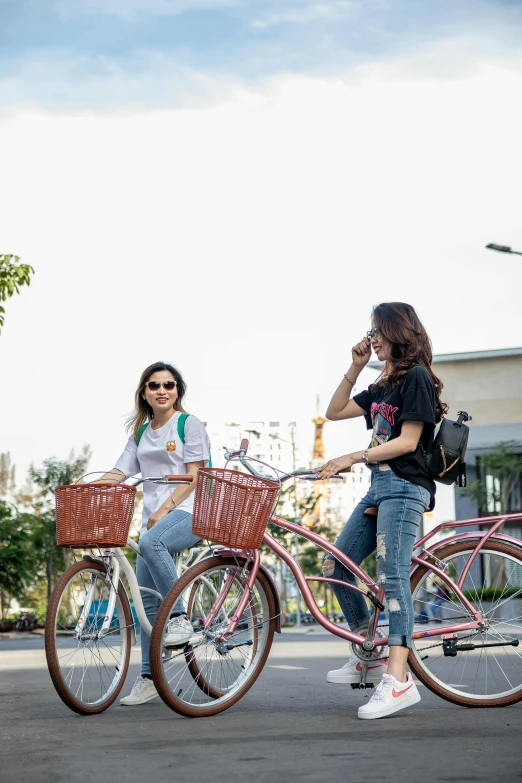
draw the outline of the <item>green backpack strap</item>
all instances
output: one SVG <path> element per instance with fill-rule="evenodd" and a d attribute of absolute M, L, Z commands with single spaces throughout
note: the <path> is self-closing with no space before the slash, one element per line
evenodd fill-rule
<path fill-rule="evenodd" d="M 189 414 L 180 414 L 178 421 L 177 430 L 178 428 L 178 435 L 180 439 L 183 444 L 185 443 L 184 431 L 186 419 L 187 419 Z M 147 422 L 140 427 L 137 439 L 136 440 L 136 445 L 138 446 L 144 433 L 148 426 L 149 426 L 150 422 Z"/>
<path fill-rule="evenodd" d="M 140 427 L 136 441 L 136 446 L 138 447 L 143 434 L 148 426 L 149 426 L 150 422 L 147 422 Z"/>
<path fill-rule="evenodd" d="M 185 413 L 181 413 L 178 419 L 177 426 L 178 435 L 182 443 L 185 444 L 185 429 L 186 421 L 189 415 L 190 414 Z M 138 446 L 145 430 L 149 426 L 150 422 L 147 422 L 141 426 L 136 441 L 136 445 Z M 209 461 L 208 466 L 212 468 L 212 462 L 211 455 L 209 455 Z"/>
<path fill-rule="evenodd" d="M 185 443 L 185 427 L 186 421 L 189 415 L 189 414 L 184 413 L 179 415 L 178 422 L 178 435 L 180 439 L 183 444 Z M 209 456 L 208 467 L 212 467 L 212 463 L 211 454 Z"/>
<path fill-rule="evenodd" d="M 185 425 L 189 414 L 185 413 L 181 413 L 178 419 L 177 426 L 178 435 L 182 443 L 185 444 Z"/>

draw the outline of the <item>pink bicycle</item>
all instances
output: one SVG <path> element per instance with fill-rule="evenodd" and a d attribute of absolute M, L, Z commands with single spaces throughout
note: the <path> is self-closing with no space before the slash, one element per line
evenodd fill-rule
<path fill-rule="evenodd" d="M 157 689 L 164 702 L 178 713 L 188 717 L 209 716 L 226 710 L 244 696 L 258 678 L 268 658 L 275 630 L 280 632 L 281 604 L 269 570 L 261 563 L 259 547 L 262 541 L 289 566 L 310 612 L 324 629 L 351 643 L 352 652 L 361 662 L 361 681 L 353 687 L 372 687 L 366 680 L 368 664 L 387 655 L 387 638 L 379 620 L 384 608 L 383 588 L 329 541 L 298 525 L 272 515 L 281 484 L 292 478 L 315 480 L 313 472 L 300 470 L 280 476 L 278 481 L 260 474 L 252 464 L 260 461 L 247 457 L 248 441 L 242 441 L 240 450 L 226 453 L 227 460 L 238 460 L 249 473 L 219 469 L 203 469 L 198 474 L 193 530 L 215 543 L 227 546 L 188 570 L 167 595 L 158 614 L 151 637 L 152 674 Z M 409 666 L 424 685 L 448 701 L 468 707 L 508 706 L 522 700 L 522 656 L 518 650 L 522 627 L 522 541 L 501 533 L 503 523 L 522 519 L 522 513 L 441 524 L 417 542 L 411 566 L 411 588 L 416 615 Z M 266 531 L 268 521 L 311 542 L 332 555 L 355 574 L 360 583 L 345 585 L 364 594 L 369 602 L 368 632 L 364 637 L 330 621 L 319 609 L 308 583 L 336 581 L 329 577 L 306 577 L 290 553 Z M 166 652 L 163 633 L 179 596 L 185 600 L 189 617 L 198 616 L 200 625 L 199 641 Z M 432 612 L 435 578 L 445 585 L 447 597 L 437 601 L 437 612 Z M 442 528 L 456 528 L 447 538 L 428 544 Z M 459 529 L 479 524 L 487 529 L 463 532 Z"/>

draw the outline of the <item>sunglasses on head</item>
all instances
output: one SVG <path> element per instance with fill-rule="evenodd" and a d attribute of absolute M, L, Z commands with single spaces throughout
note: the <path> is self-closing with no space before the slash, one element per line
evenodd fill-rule
<path fill-rule="evenodd" d="M 374 327 L 366 333 L 366 337 L 370 340 L 374 339 L 378 339 L 380 335 L 380 333 L 377 327 Z"/>
<path fill-rule="evenodd" d="M 157 382 L 153 381 L 150 381 L 146 383 L 147 388 L 152 391 L 158 391 L 162 386 L 165 390 L 169 391 L 173 390 L 176 386 L 176 382 L 174 381 Z"/>

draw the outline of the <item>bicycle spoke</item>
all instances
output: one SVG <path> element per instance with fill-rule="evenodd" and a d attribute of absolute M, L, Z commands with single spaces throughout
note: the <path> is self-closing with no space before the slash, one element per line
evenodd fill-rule
<path fill-rule="evenodd" d="M 200 641 L 162 662 L 163 680 L 168 686 L 169 698 L 186 709 L 205 711 L 231 699 L 248 681 L 256 669 L 256 663 L 264 652 L 270 626 L 270 613 L 265 592 L 256 583 L 234 632 L 229 638 L 223 640 L 222 636 L 235 616 L 247 586 L 241 565 L 209 568 L 183 587 L 188 602 L 187 613 L 189 617 L 199 615 L 205 623 L 212 616 L 209 626 L 201 631 L 202 637 Z M 223 589 L 226 583 L 227 595 L 223 598 Z"/>
<path fill-rule="evenodd" d="M 115 689 L 123 684 L 128 656 L 128 638 L 130 623 L 125 621 L 125 615 L 122 603 L 117 594 L 113 618 L 107 633 L 102 638 L 98 636 L 106 615 L 106 607 L 114 587 L 106 582 L 104 572 L 79 563 L 71 567 L 74 574 L 62 590 L 55 608 L 55 632 L 61 631 L 69 635 L 56 642 L 53 648 L 56 671 L 53 680 L 60 694 L 66 702 L 68 693 L 74 703 L 89 709 L 108 701 Z M 88 614 L 86 607 L 83 625 L 78 626 L 85 606 L 89 608 Z M 85 603 L 89 599 L 90 605 Z"/>
<path fill-rule="evenodd" d="M 484 549 L 468 571 L 463 589 L 474 608 L 482 612 L 488 623 L 488 627 L 457 633 L 455 656 L 445 656 L 442 641 L 432 637 L 433 643 L 426 644 L 427 639 L 414 639 L 412 654 L 416 663 L 415 670 L 420 678 L 424 671 L 428 682 L 443 690 L 449 700 L 461 699 L 461 704 L 489 700 L 522 699 L 522 655 L 512 642 L 522 638 L 522 615 L 516 602 L 522 595 L 522 555 L 509 547 L 492 544 Z M 417 617 L 422 610 L 431 618 L 434 603 L 425 597 L 433 588 L 433 576 L 428 563 L 414 582 L 413 596 Z M 445 625 L 475 620 L 473 616 L 460 602 L 453 592 L 438 605 L 442 634 Z M 466 543 L 452 545 L 453 555 L 441 556 L 446 566 L 446 573 L 456 582 L 468 563 L 473 551 L 473 543 L 466 549 Z M 467 645 L 475 645 L 471 650 L 461 649 Z"/>

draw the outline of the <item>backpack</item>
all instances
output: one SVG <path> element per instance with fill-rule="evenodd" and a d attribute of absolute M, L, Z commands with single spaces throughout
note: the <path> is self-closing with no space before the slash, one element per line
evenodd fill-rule
<path fill-rule="evenodd" d="M 186 421 L 189 415 L 190 414 L 185 413 L 181 413 L 178 419 L 177 425 L 177 429 L 178 435 L 182 443 L 185 444 L 185 429 Z M 140 428 L 136 442 L 136 446 L 138 447 L 142 437 L 150 422 L 148 422 L 143 424 Z M 211 455 L 209 455 L 209 462 L 208 467 L 212 467 L 212 462 Z"/>
<path fill-rule="evenodd" d="M 460 487 L 466 487 L 466 464 L 464 460 L 469 436 L 469 428 L 464 422 L 471 421 L 472 417 L 465 411 L 458 411 L 458 421 L 452 421 L 444 417 L 427 453 L 421 445 L 427 470 L 431 478 L 438 482 L 448 485 L 455 483 Z"/>

